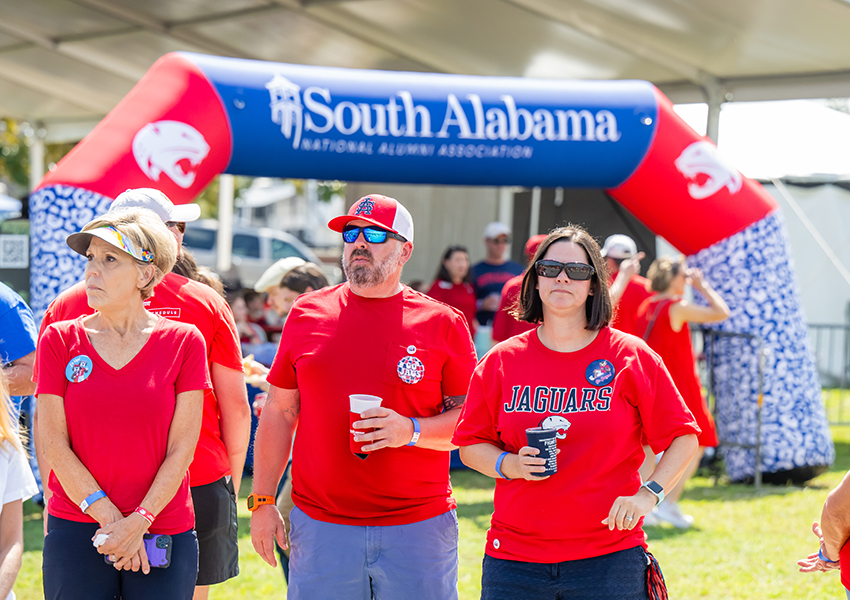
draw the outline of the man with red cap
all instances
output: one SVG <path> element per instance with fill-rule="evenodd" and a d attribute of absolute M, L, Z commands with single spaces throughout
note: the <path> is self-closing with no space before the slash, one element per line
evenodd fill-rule
<path fill-rule="evenodd" d="M 516 319 L 510 312 L 516 303 L 520 293 L 524 272 L 507 281 L 502 290 L 500 305 L 494 316 L 492 335 L 493 342 L 497 343 L 534 328 L 534 324 Z M 531 237 L 526 243 L 524 250 L 527 263 L 531 262 L 541 242 L 546 238 L 546 234 L 539 234 Z"/>
<path fill-rule="evenodd" d="M 280 513 L 274 508 L 274 494 L 289 455 L 296 426 L 293 456 L 293 511 L 288 599 L 391 600 L 413 596 L 423 600 L 457 598 L 457 520 L 449 480 L 450 441 L 476 360 L 468 328 L 461 312 L 400 284 L 401 272 L 413 249 L 413 222 L 409 212 L 394 199 L 372 194 L 359 199 L 345 215 L 331 220 L 328 227 L 343 234 L 343 265 L 348 282 L 300 296 L 292 306 L 268 380 L 271 386 L 256 437 L 253 494 L 249 497 L 252 539 L 256 551 L 271 565 L 275 565 L 274 538 L 283 547 L 288 542 Z M 349 424 L 349 395 L 366 394 L 382 398 L 382 406 L 365 410 Z M 356 444 L 364 444 L 356 455 L 348 446 L 351 433 Z"/>

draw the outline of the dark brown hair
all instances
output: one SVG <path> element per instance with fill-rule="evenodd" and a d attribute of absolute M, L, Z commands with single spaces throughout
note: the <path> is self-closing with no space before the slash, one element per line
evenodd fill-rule
<path fill-rule="evenodd" d="M 441 260 L 440 266 L 435 278 L 436 281 L 446 281 L 451 282 L 452 280 L 444 263 L 451 258 L 454 253 L 461 252 L 470 255 L 466 247 L 462 245 L 451 245 L 446 250 Z M 463 282 L 471 283 L 471 264 L 463 278 Z"/>
<path fill-rule="evenodd" d="M 329 285 L 327 278 L 319 267 L 312 263 L 307 263 L 289 270 L 281 281 L 279 287 L 287 288 L 301 294 L 305 293 L 308 287 L 317 290 Z"/>
<path fill-rule="evenodd" d="M 542 302 L 537 288 L 538 278 L 535 263 L 543 258 L 552 245 L 559 242 L 572 242 L 583 248 L 596 272 L 590 279 L 590 290 L 592 294 L 588 296 L 586 303 L 587 330 L 598 330 L 607 325 L 612 318 L 613 308 L 608 289 L 608 272 L 605 260 L 601 255 L 600 247 L 590 234 L 580 226 L 570 224 L 553 230 L 540 245 L 526 270 L 523 278 L 520 296 L 512 312 L 517 319 L 532 323 L 543 323 L 543 313 Z"/>

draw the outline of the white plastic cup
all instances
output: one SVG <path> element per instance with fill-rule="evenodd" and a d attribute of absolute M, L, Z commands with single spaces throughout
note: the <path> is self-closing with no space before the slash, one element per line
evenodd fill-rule
<path fill-rule="evenodd" d="M 349 442 L 351 452 L 362 459 L 368 458 L 368 452 L 363 451 L 362 446 L 370 444 L 372 442 L 355 442 L 354 437 L 354 433 L 363 433 L 373 431 L 373 429 L 363 430 L 354 430 L 353 423 L 361 419 L 360 415 L 368 409 L 373 408 L 380 407 L 382 402 L 382 398 L 373 395 L 363 394 L 353 394 L 349 396 L 350 402 L 350 411 L 349 415 L 350 431 Z"/>

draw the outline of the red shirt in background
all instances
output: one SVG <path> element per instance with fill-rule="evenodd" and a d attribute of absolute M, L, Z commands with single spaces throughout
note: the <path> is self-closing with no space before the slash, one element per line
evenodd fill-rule
<path fill-rule="evenodd" d="M 641 303 L 653 294 L 649 290 L 649 280 L 639 275 L 634 275 L 629 282 L 618 304 L 614 308 L 614 312 L 610 326 L 623 332 L 642 337 L 645 329 L 637 323 L 637 314 Z M 610 280 L 609 285 L 615 281 L 620 272 L 616 272 Z"/>
<path fill-rule="evenodd" d="M 54 324 L 46 329 L 40 339 L 37 352 L 40 368 L 36 394 L 52 394 L 62 397 L 70 445 L 76 455 L 123 515 L 128 516 L 141 504 L 166 457 L 168 436 L 175 409 L 177 393 L 211 388 L 203 340 L 195 327 L 159 318 L 146 344 L 126 366 L 116 370 L 100 357 L 92 345 L 79 319 Z M 157 517 L 150 529 L 151 533 L 176 534 L 190 530 L 195 526 L 188 471 L 183 477 L 177 493 Z M 53 493 L 48 510 L 51 515 L 76 522 L 96 522 L 68 497 L 55 473 L 51 471 L 49 485 Z M 93 363 L 89 376 L 80 382 L 71 382 L 66 375 L 66 366 L 74 357 L 87 355 Z"/>
<path fill-rule="evenodd" d="M 512 316 L 509 312 L 513 307 L 520 295 L 524 274 L 511 278 L 505 285 L 502 290 L 499 308 L 496 312 L 494 317 L 492 333 L 492 339 L 496 342 L 503 341 L 537 327 L 537 324 L 521 321 Z"/>
<path fill-rule="evenodd" d="M 679 332 L 674 332 L 671 327 L 669 312 L 672 304 L 681 300 L 670 301 L 656 297 L 643 301 L 637 314 L 638 327 L 645 332 L 652 317 L 656 315 L 654 323 L 647 342 L 651 348 L 659 354 L 663 360 L 685 402 L 695 417 L 701 429 L 701 433 L 698 439 L 700 446 L 716 447 L 718 443 L 714 421 L 705 401 L 697 372 L 689 325 L 685 323 Z"/>
<path fill-rule="evenodd" d="M 617 497 L 634 495 L 642 484 L 638 470 L 645 457 L 640 438 L 644 433 L 655 452 L 664 451 L 677 436 L 700 432 L 695 421 L 682 400 L 659 356 L 649 349 L 643 341 L 605 327 L 585 349 L 567 353 L 556 352 L 541 344 L 535 329 L 496 345 L 476 367 L 452 443 L 463 447 L 485 442 L 515 454 L 527 444 L 525 428 L 541 426 L 558 429 L 558 472 L 546 480 L 530 482 L 523 479 L 496 480 L 493 514 L 487 536 L 485 553 L 495 558 L 536 563 L 551 563 L 589 558 L 646 544 L 643 529 L 609 531 L 602 523 Z"/>
<path fill-rule="evenodd" d="M 477 301 L 475 291 L 472 285 L 466 282 L 455 284 L 449 281 L 441 280 L 436 280 L 427 293 L 427 295 L 433 298 L 460 310 L 466 319 L 470 331 L 474 333 L 477 323 L 475 318 L 477 310 Z"/>
<path fill-rule="evenodd" d="M 407 417 L 433 417 L 443 412 L 443 396 L 465 395 L 476 360 L 468 325 L 460 312 L 406 286 L 397 294 L 387 298 L 364 298 L 352 293 L 348 282 L 302 295 L 296 300 L 285 323 L 280 345 L 267 380 L 274 386 L 300 392 L 301 411 L 293 451 L 293 502 L 311 518 L 325 522 L 364 526 L 409 524 L 438 516 L 456 507 L 449 481 L 450 452 L 413 447 L 386 448 L 375 451 L 362 461 L 349 450 L 349 394 L 371 394 L 383 398 L 383 405 Z"/>
<path fill-rule="evenodd" d="M 209 369 L 215 363 L 242 372 L 242 353 L 236 328 L 230 308 L 222 297 L 209 287 L 170 272 L 154 290 L 154 294 L 145 304 L 149 311 L 172 320 L 194 325 L 200 331 L 206 345 L 206 353 Z M 226 448 L 221 438 L 218 403 L 212 390 L 205 391 L 203 420 L 200 437 L 190 469 L 192 486 L 207 485 L 230 473 L 230 467 Z M 88 306 L 84 283 L 80 282 L 60 294 L 48 307 L 41 325 L 40 337 L 51 323 L 69 320 L 96 312 Z M 37 381 L 40 368 L 37 359 L 33 369 L 33 379 Z"/>

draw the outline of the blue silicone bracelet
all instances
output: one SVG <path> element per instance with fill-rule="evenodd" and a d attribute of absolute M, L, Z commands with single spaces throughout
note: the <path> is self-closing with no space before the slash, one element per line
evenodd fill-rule
<path fill-rule="evenodd" d="M 98 490 L 87 497 L 81 502 L 79 507 L 84 514 L 88 507 L 92 505 L 96 501 L 107 496 L 103 490 Z"/>
<path fill-rule="evenodd" d="M 840 562 L 837 560 L 834 561 L 829 559 L 823 554 L 821 549 L 820 548 L 818 554 L 820 559 L 825 562 L 833 564 Z"/>
<path fill-rule="evenodd" d="M 413 417 L 409 417 L 413 424 L 414 428 L 414 432 L 411 441 L 406 446 L 415 446 L 418 441 L 420 432 L 420 426 L 417 419 Z"/>
<path fill-rule="evenodd" d="M 505 457 L 510 453 L 506 451 L 501 453 L 496 462 L 495 466 L 495 470 L 498 475 L 503 479 L 508 480 L 508 478 L 503 474 L 501 470 L 501 466 Z"/>

